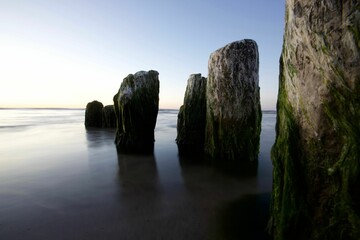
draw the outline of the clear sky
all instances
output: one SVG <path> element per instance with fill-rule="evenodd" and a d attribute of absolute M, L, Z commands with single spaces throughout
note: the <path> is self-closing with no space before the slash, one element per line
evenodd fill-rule
<path fill-rule="evenodd" d="M 184 0 L 180 1 L 172 0 L 46 0 L 0 0 L 0 107 L 85 107 L 87 103 L 93 100 L 101 101 L 105 105 L 112 104 L 112 97 L 118 90 L 123 78 L 129 74 L 142 70 L 157 70 L 160 74 L 160 108 L 178 108 L 182 103 L 188 78 L 191 73 L 201 73 L 206 77 L 208 73 L 207 67 L 209 55 L 217 49 L 231 42 L 246 38 L 253 39 L 258 43 L 260 59 L 260 81 L 262 109 L 275 109 L 278 86 L 279 60 L 283 37 L 285 0 Z"/>

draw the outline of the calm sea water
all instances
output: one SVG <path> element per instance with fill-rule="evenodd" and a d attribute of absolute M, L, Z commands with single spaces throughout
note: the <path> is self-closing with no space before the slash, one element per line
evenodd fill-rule
<path fill-rule="evenodd" d="M 274 130 L 276 118 L 275 112 L 264 112 L 263 117 L 258 172 L 255 177 L 240 177 L 229 175 L 202 164 L 183 164 L 179 159 L 175 142 L 176 132 L 177 110 L 160 110 L 156 128 L 156 140 L 154 154 L 150 156 L 128 155 L 117 154 L 114 142 L 114 130 L 86 130 L 84 126 L 84 110 L 54 109 L 0 109 L 0 239 L 268 239 L 265 230 L 272 182 L 270 152 L 275 136 Z"/>

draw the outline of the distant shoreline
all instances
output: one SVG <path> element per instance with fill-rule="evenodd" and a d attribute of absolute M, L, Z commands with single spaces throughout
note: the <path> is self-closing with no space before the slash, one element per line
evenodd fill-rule
<path fill-rule="evenodd" d="M 85 108 L 63 108 L 57 107 L 59 108 L 55 107 L 53 108 L 49 107 L 51 108 L 41 107 L 38 108 L 34 107 L 10 107 L 8 108 L 4 107 L 0 107 L 0 110 L 85 110 Z"/>
<path fill-rule="evenodd" d="M 85 110 L 85 108 L 56 108 L 58 107 L 50 108 L 52 107 L 48 108 L 44 107 L 45 108 L 39 107 L 40 108 L 32 107 L 10 107 L 8 108 L 4 107 L 0 107 L 0 110 Z M 159 111 L 177 111 L 180 109 L 164 108 L 160 108 Z M 262 110 L 262 113 L 266 114 L 275 113 L 276 113 L 276 110 Z"/>

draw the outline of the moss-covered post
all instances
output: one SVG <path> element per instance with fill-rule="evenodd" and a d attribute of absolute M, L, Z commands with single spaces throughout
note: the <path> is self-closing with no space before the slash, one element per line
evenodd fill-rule
<path fill-rule="evenodd" d="M 209 71 L 206 94 L 206 108 L 205 153 L 215 164 L 244 167 L 245 168 L 252 167 L 256 171 L 259 147 L 259 142 L 261 127 L 261 114 L 258 71 L 259 71 L 259 57 L 257 45 L 255 41 L 248 39 L 231 43 L 211 54 L 208 67 Z"/>
<path fill-rule="evenodd" d="M 115 143 L 119 151 L 129 153 L 152 153 L 154 144 L 154 131 L 158 112 L 159 96 L 159 85 L 158 72 L 152 70 L 147 72 L 141 71 L 134 74 L 129 74 L 123 81 L 118 92 L 114 97 L 114 104 L 117 121 L 117 130 Z"/>
<path fill-rule="evenodd" d="M 277 108 L 276 140 L 272 150 L 273 172 L 273 184 L 270 226 L 275 239 L 360 239 L 360 72 L 360 52 L 359 43 L 360 1 L 342 1 L 308 0 L 302 1 L 286 0 L 286 24 L 280 66 L 279 88 Z"/>
<path fill-rule="evenodd" d="M 177 129 L 177 136 L 176 140 L 178 147 L 180 155 L 186 155 L 203 154 L 205 133 L 206 105 L 206 78 L 202 77 L 201 74 L 191 74 L 188 80 L 187 86 L 184 98 L 184 102 L 180 109 L 178 116 Z"/>
<path fill-rule="evenodd" d="M 90 127 L 101 128 L 102 126 L 102 115 L 103 105 L 102 103 L 95 100 L 93 101 L 88 103 L 86 107 L 85 114 L 85 127 Z"/>
<path fill-rule="evenodd" d="M 116 117 L 114 107 L 113 105 L 108 105 L 104 107 L 102 111 L 102 127 L 105 128 L 116 128 Z"/>

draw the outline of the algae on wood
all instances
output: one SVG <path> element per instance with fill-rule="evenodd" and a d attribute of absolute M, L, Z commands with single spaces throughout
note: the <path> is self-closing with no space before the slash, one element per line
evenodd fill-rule
<path fill-rule="evenodd" d="M 322 1 L 308 0 L 302 1 L 286 0 L 286 23 L 282 55 L 280 61 L 280 71 L 277 110 L 276 140 L 272 150 L 273 172 L 273 186 L 270 227 L 275 239 L 360 239 L 360 192 L 358 188 L 360 181 L 360 55 L 356 30 L 360 24 L 360 1 Z"/>
<path fill-rule="evenodd" d="M 209 72 L 206 96 L 207 102 L 205 141 L 205 152 L 210 159 L 215 163 L 235 165 L 253 166 L 256 172 L 257 161 L 259 149 L 259 142 L 261 127 L 261 114 L 258 73 L 259 67 L 258 49 L 255 40 L 244 40 L 231 43 L 211 54 L 209 61 Z"/>
<path fill-rule="evenodd" d="M 206 107 L 206 78 L 202 77 L 201 74 L 191 74 L 188 80 L 187 86 L 184 98 L 184 102 L 180 109 L 178 114 L 177 131 L 177 136 L 176 140 L 179 150 L 180 155 L 195 154 L 202 154 L 204 147 L 205 129 Z"/>
<path fill-rule="evenodd" d="M 129 74 L 123 81 L 118 92 L 114 97 L 114 104 L 117 121 L 117 130 L 115 142 L 119 151 L 123 152 L 146 153 L 150 153 L 153 151 L 154 141 L 154 131 L 158 112 L 159 96 L 159 85 L 158 72 L 152 70 L 147 72 L 141 71 L 134 74 Z"/>
<path fill-rule="evenodd" d="M 116 128 L 116 117 L 114 107 L 114 105 L 108 105 L 104 107 L 102 111 L 102 127 L 105 128 Z"/>
<path fill-rule="evenodd" d="M 95 100 L 96 101 L 90 102 L 88 103 L 86 107 L 85 114 L 85 127 L 92 127 L 101 128 L 102 126 L 102 115 L 103 105 L 102 103 Z"/>

